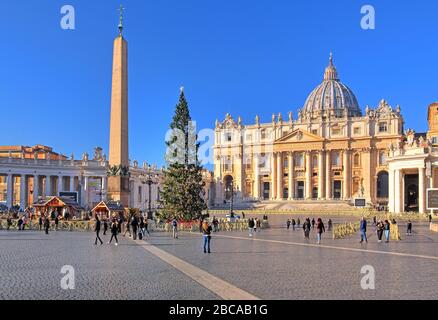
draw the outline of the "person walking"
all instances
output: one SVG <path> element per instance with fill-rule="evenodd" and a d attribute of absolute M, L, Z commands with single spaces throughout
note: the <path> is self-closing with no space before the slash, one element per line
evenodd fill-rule
<path fill-rule="evenodd" d="M 253 218 L 250 218 L 248 221 L 249 237 L 252 237 L 253 236 L 254 226 L 255 225 L 254 222 Z"/>
<path fill-rule="evenodd" d="M 101 245 L 103 244 L 103 242 L 100 237 L 99 235 L 101 227 L 101 221 L 100 221 L 98 216 L 96 213 L 95 220 L 95 233 L 96 231 L 95 245 L 97 245 L 97 241 L 99 240 Z"/>
<path fill-rule="evenodd" d="M 297 229 L 299 229 L 301 225 L 300 223 L 300 219 L 298 217 L 297 222 Z"/>
<path fill-rule="evenodd" d="M 412 224 L 411 220 L 408 220 L 407 227 L 407 235 L 410 236 L 412 235 Z"/>
<path fill-rule="evenodd" d="M 212 223 L 213 225 L 213 230 L 214 232 L 218 232 L 219 231 L 218 224 L 219 226 L 219 222 L 218 220 L 214 215 Z"/>
<path fill-rule="evenodd" d="M 172 231 L 173 237 L 174 239 L 178 239 L 178 222 L 176 218 L 175 217 L 172 221 Z"/>
<path fill-rule="evenodd" d="M 317 243 L 320 244 L 322 239 L 322 233 L 326 232 L 325 231 L 325 228 L 321 218 L 318 218 L 316 225 L 317 231 Z"/>
<path fill-rule="evenodd" d="M 287 230 L 291 229 L 290 228 L 291 222 L 288 218 L 286 225 L 287 225 Z"/>
<path fill-rule="evenodd" d="M 7 220 L 7 230 L 10 230 L 10 228 L 12 225 L 12 219 L 10 215 L 8 215 Z"/>
<path fill-rule="evenodd" d="M 332 221 L 330 218 L 328 221 L 328 231 L 331 231 L 332 229 Z"/>
<path fill-rule="evenodd" d="M 124 223 L 125 225 L 125 230 L 123 234 L 123 237 L 127 236 L 126 235 L 126 233 L 129 233 L 129 237 L 132 237 L 130 226 L 130 223 L 131 225 L 129 218 L 126 223 Z M 121 232 L 121 228 L 119 226 L 119 233 Z M 119 225 L 123 223 L 123 222 L 119 222 Z"/>
<path fill-rule="evenodd" d="M 258 218 L 257 220 L 257 218 L 254 218 L 254 233 L 258 232 L 257 231 Z"/>
<path fill-rule="evenodd" d="M 47 235 L 49 234 L 49 230 L 50 226 L 49 216 L 47 216 L 49 215 L 45 216 L 44 224 L 45 234 Z"/>
<path fill-rule="evenodd" d="M 55 231 L 58 231 L 58 227 L 59 221 L 58 215 L 56 215 L 54 222 L 55 220 Z"/>
<path fill-rule="evenodd" d="M 42 231 L 43 223 L 43 219 L 41 214 L 38 220 L 39 228 L 40 231 Z"/>
<path fill-rule="evenodd" d="M 390 224 L 388 220 L 385 220 L 384 225 L 384 232 L 386 241 L 384 242 L 388 243 L 390 238 Z"/>
<path fill-rule="evenodd" d="M 316 219 L 312 218 L 311 225 L 312 225 L 312 229 L 314 229 L 315 225 L 315 220 Z"/>
<path fill-rule="evenodd" d="M 295 231 L 296 223 L 295 219 L 292 219 L 292 223 L 291 221 L 292 226 L 292 230 Z"/>
<path fill-rule="evenodd" d="M 150 234 L 148 230 L 148 222 L 149 224 L 147 216 L 144 220 L 145 226 L 145 233 L 149 234 L 147 235 L 150 236 Z"/>
<path fill-rule="evenodd" d="M 377 218 L 375 215 L 373 218 L 373 224 L 371 225 L 376 226 L 377 224 Z"/>
<path fill-rule="evenodd" d="M 360 234 L 361 238 L 360 243 L 363 243 L 363 241 L 368 242 L 367 239 L 367 234 L 366 236 L 367 228 L 367 222 L 365 218 L 363 216 L 360 221 Z"/>
<path fill-rule="evenodd" d="M 212 229 L 211 224 L 210 226 L 206 220 L 205 220 L 202 227 L 203 232 L 204 248 L 204 253 L 211 253 L 210 247 L 211 241 L 211 233 Z"/>
<path fill-rule="evenodd" d="M 139 224 L 140 230 L 143 236 L 145 236 L 145 225 L 144 218 L 142 215 L 140 218 L 140 222 Z"/>
<path fill-rule="evenodd" d="M 111 243 L 114 237 L 115 240 L 115 244 L 117 247 L 118 243 L 117 234 L 119 230 L 119 225 L 118 221 L 114 218 L 112 221 L 110 228 L 111 230 L 111 237 L 109 242 L 108 243 L 108 244 L 112 244 Z"/>
<path fill-rule="evenodd" d="M 304 235 L 306 240 L 308 240 L 310 236 L 311 223 L 309 218 L 307 218 L 304 223 L 303 226 Z"/>
<path fill-rule="evenodd" d="M 131 220 L 131 221 L 132 232 L 133 240 L 137 240 L 138 221 L 137 217 L 135 216 L 137 215 L 134 215 Z"/>
<path fill-rule="evenodd" d="M 106 233 L 108 229 L 108 222 L 107 220 L 109 219 L 105 218 L 103 225 L 104 229 L 103 235 L 106 235 Z"/>
<path fill-rule="evenodd" d="M 384 224 L 382 220 L 380 220 L 381 221 L 377 222 L 377 226 L 376 224 L 377 231 L 376 229 L 378 239 L 378 243 L 381 243 L 382 242 L 382 238 L 384 230 Z"/>
<path fill-rule="evenodd" d="M 22 229 L 23 220 L 22 217 L 19 217 L 17 225 L 18 226 L 18 230 L 21 231 Z"/>
<path fill-rule="evenodd" d="M 432 216 L 433 215 L 429 214 L 429 223 L 432 223 Z"/>

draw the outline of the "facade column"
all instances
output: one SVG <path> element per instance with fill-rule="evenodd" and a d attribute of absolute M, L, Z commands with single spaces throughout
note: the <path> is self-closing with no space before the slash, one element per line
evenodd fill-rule
<path fill-rule="evenodd" d="M 58 180 L 57 183 L 58 181 L 57 186 L 58 184 L 57 190 L 58 195 L 57 193 L 58 196 L 60 194 L 58 193 L 64 191 L 63 188 L 64 190 L 63 180 L 63 176 L 58 176 L 57 179 Z"/>
<path fill-rule="evenodd" d="M 312 153 L 309 151 L 307 151 L 306 154 L 306 183 L 305 198 L 307 199 L 311 199 L 312 197 L 312 165 L 311 167 Z"/>
<path fill-rule="evenodd" d="M 8 174 L 7 177 L 7 197 L 6 206 L 9 208 L 11 208 L 13 203 L 13 184 L 14 184 L 13 180 L 13 176 L 12 174 Z"/>
<path fill-rule="evenodd" d="M 350 190 L 351 180 L 350 173 L 351 175 L 350 162 L 350 151 L 348 150 L 344 150 L 343 155 L 343 198 L 346 199 L 350 199 L 351 197 Z"/>
<path fill-rule="evenodd" d="M 394 170 L 389 169 L 388 180 L 388 210 L 390 213 L 394 213 L 395 211 L 395 189 L 394 182 L 395 174 Z"/>
<path fill-rule="evenodd" d="M 324 162 L 324 152 L 325 151 L 321 150 L 318 155 L 318 199 L 324 199 L 324 169 L 325 171 Z"/>
<path fill-rule="evenodd" d="M 275 200 L 276 198 L 276 154 L 274 153 L 272 153 L 271 158 L 271 200 Z"/>
<path fill-rule="evenodd" d="M 88 176 L 84 176 L 84 183 L 82 187 L 82 204 L 84 207 L 88 207 Z"/>
<path fill-rule="evenodd" d="M 280 151 L 277 155 L 277 200 L 282 200 L 283 198 L 283 155 Z"/>
<path fill-rule="evenodd" d="M 27 206 L 27 199 L 26 194 L 27 196 L 26 189 L 26 175 L 22 174 L 20 178 L 20 206 L 23 211 Z"/>
<path fill-rule="evenodd" d="M 259 165 L 259 156 L 260 155 L 256 154 L 254 156 L 254 166 L 253 170 L 254 174 L 253 196 L 256 200 L 259 200 L 260 198 L 260 184 Z"/>
<path fill-rule="evenodd" d="M 45 185 L 45 196 L 47 197 L 52 195 L 51 192 L 51 176 L 46 175 L 48 176 L 46 176 Z"/>
<path fill-rule="evenodd" d="M 402 188 L 401 187 L 401 180 L 402 175 L 401 170 L 397 169 L 396 171 L 395 169 L 395 190 L 394 207 L 395 213 L 401 213 L 405 210 L 402 210 L 401 203 L 403 198 L 401 192 Z"/>
<path fill-rule="evenodd" d="M 39 177 L 38 175 L 34 175 L 33 178 L 33 201 L 36 202 L 38 201 L 39 195 Z"/>
<path fill-rule="evenodd" d="M 75 177 L 76 176 L 70 176 L 70 186 L 69 191 L 72 192 L 76 191 L 75 188 L 75 183 L 74 185 Z"/>
<path fill-rule="evenodd" d="M 327 199 L 331 199 L 332 197 L 332 190 L 331 171 L 331 151 L 327 150 L 325 155 L 326 157 L 326 164 L 325 162 L 326 167 L 325 178 L 326 182 L 325 197 Z"/>
<path fill-rule="evenodd" d="M 289 152 L 288 155 L 288 162 L 289 170 L 288 177 L 288 196 L 289 200 L 293 200 L 295 196 L 294 173 L 294 154 L 293 152 Z"/>
<path fill-rule="evenodd" d="M 419 192 L 418 197 L 419 209 L 419 213 L 422 214 L 426 212 L 425 199 L 426 201 L 425 182 L 425 169 L 421 167 L 421 168 L 418 169 L 419 177 Z"/>
<path fill-rule="evenodd" d="M 101 189 L 102 197 L 101 195 L 102 201 L 107 201 L 107 176 L 106 178 L 105 176 L 101 178 Z M 144 189 L 146 188 L 142 188 L 142 198 L 144 204 Z"/>

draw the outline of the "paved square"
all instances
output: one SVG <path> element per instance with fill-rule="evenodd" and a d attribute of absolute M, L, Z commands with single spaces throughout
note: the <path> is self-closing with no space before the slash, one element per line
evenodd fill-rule
<path fill-rule="evenodd" d="M 202 238 L 200 234 L 183 233 L 175 240 L 167 233 L 153 233 L 143 241 L 134 241 L 121 237 L 119 246 L 105 244 L 94 246 L 94 233 L 52 232 L 47 236 L 40 232 L 0 232 L 0 299 L 218 299 L 222 298 L 267 299 L 436 299 L 438 295 L 438 235 L 429 232 L 427 224 L 414 224 L 414 236 L 399 242 L 377 243 L 371 227 L 368 244 L 359 244 L 357 236 L 341 240 L 331 240 L 331 233 L 324 234 L 322 246 L 316 245 L 316 235 L 312 232 L 310 242 L 305 242 L 301 231 L 287 230 L 278 224 L 269 229 L 259 231 L 253 239 L 249 238 L 247 232 L 223 232 L 212 235 L 212 255 L 204 254 L 202 250 Z M 68 264 L 75 268 L 75 290 L 65 290 L 60 287 L 61 267 Z M 362 278 L 361 269 L 364 265 L 373 266 L 376 274 L 375 290 L 362 290 L 360 283 Z"/>

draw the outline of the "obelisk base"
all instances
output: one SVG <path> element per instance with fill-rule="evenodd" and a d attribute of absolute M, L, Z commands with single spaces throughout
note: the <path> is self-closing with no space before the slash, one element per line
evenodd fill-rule
<path fill-rule="evenodd" d="M 125 207 L 129 207 L 130 194 L 129 181 L 129 177 L 119 176 L 108 176 L 108 200 L 113 201 L 118 201 Z"/>

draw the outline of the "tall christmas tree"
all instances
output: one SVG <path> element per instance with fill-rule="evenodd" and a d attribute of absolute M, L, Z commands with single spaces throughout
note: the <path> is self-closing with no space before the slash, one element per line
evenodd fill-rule
<path fill-rule="evenodd" d="M 196 141 L 196 133 L 190 117 L 189 108 L 184 93 L 182 89 L 172 122 L 170 126 L 171 130 L 170 137 L 166 142 L 167 148 L 166 157 L 167 167 L 164 173 L 164 177 L 160 197 L 162 208 L 159 213 L 159 216 L 164 219 L 175 218 L 186 221 L 189 221 L 202 215 L 202 211 L 207 208 L 204 199 L 204 183 L 202 179 L 202 169 L 197 158 L 198 145 Z"/>

